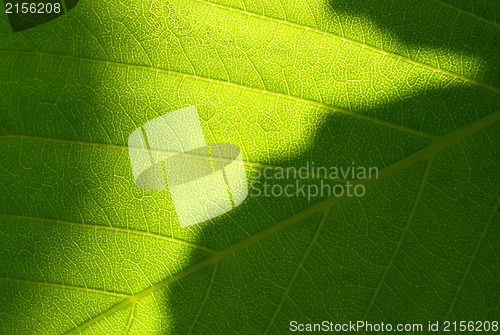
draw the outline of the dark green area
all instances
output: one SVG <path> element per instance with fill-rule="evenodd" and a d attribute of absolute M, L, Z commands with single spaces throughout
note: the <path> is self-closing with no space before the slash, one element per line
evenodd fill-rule
<path fill-rule="evenodd" d="M 47 0 L 34 1 L 22 0 L 4 0 L 5 8 L 11 8 L 8 4 L 12 4 L 12 7 L 7 15 L 13 32 L 17 32 L 32 28 L 50 21 L 65 14 L 64 5 L 62 1 L 56 0 L 47 1 Z M 68 10 L 72 9 L 77 4 L 79 0 L 67 0 L 65 3 Z M 23 3 L 27 5 L 27 13 L 23 13 Z M 35 7 L 30 7 L 31 4 L 35 4 Z M 55 6 L 60 6 L 58 11 Z M 29 8 L 35 8 L 33 10 Z"/>

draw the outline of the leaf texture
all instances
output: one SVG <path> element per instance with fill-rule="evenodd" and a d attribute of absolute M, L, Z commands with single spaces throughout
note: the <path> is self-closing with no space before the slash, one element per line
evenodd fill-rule
<path fill-rule="evenodd" d="M 450 320 L 500 320 L 500 66 L 500 6 L 494 1 L 388 1 L 274 0 L 265 2 L 232 0 L 106 1 L 81 0 L 71 11 L 51 21 L 14 34 L 5 13 L 0 14 L 0 330 L 1 334 L 280 334 L 289 332 L 289 322 L 311 323 L 329 320 L 341 323 L 360 320 L 398 324 Z M 169 192 L 138 189 L 133 180 L 126 139 L 133 130 L 160 115 L 192 105 L 197 107 L 208 143 L 232 143 L 241 147 L 250 183 L 254 169 L 304 166 L 307 161 L 318 166 L 367 166 L 380 168 L 379 178 L 359 181 L 367 189 L 363 197 L 250 197 L 234 210 L 202 224 L 180 228 Z"/>

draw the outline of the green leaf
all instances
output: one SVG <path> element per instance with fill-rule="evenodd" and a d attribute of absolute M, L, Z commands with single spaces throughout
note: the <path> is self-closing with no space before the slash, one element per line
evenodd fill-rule
<path fill-rule="evenodd" d="M 425 334 L 429 320 L 500 321 L 500 49 L 500 9 L 495 0 L 475 2 L 452 0 L 405 1 L 317 0 L 252 2 L 227 0 L 107 1 L 82 0 L 67 14 L 27 30 L 13 33 L 4 9 L 0 17 L 0 334 L 203 334 L 288 333 L 292 320 L 302 323 L 365 321 L 373 323 L 423 323 Z M 258 174 L 282 171 L 281 167 L 378 167 L 378 178 L 351 180 L 322 179 L 310 174 L 306 178 L 272 179 L 270 185 L 355 183 L 366 187 L 364 196 L 250 196 L 235 209 L 207 222 L 181 229 L 170 192 L 137 188 L 132 175 L 127 140 L 132 131 L 156 117 L 189 106 L 197 108 L 207 143 L 233 143 L 241 148 L 250 186 Z"/>

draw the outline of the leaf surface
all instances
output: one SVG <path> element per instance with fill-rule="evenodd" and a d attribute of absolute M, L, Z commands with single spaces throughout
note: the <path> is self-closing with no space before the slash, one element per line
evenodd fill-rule
<path fill-rule="evenodd" d="M 5 13 L 0 15 L 0 333 L 11 334 L 178 334 L 287 333 L 292 319 L 302 323 L 366 321 L 398 324 L 450 320 L 500 320 L 500 146 L 500 31 L 495 0 L 471 6 L 465 1 L 410 1 L 406 4 L 383 1 L 234 1 L 230 0 L 106 1 L 81 0 L 69 13 L 36 27 L 13 33 Z M 358 180 L 366 189 L 364 196 L 249 197 L 237 208 L 208 222 L 181 229 L 169 192 L 138 189 L 133 179 L 127 144 L 129 133 L 160 115 L 192 105 L 197 107 L 207 143 L 234 143 L 241 148 L 250 185 L 255 172 L 313 164 L 320 167 L 361 166 L 379 168 L 379 179 Z M 284 187 L 296 179 L 272 179 Z M 305 182 L 320 183 L 311 176 Z"/>

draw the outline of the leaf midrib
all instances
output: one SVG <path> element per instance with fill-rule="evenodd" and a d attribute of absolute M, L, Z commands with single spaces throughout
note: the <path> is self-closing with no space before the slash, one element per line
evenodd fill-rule
<path fill-rule="evenodd" d="M 217 264 L 222 260 L 249 246 L 254 244 L 265 238 L 283 230 L 288 227 L 307 218 L 316 213 L 330 210 L 334 205 L 348 197 L 345 195 L 341 197 L 331 197 L 288 218 L 264 230 L 234 244 L 224 249 L 217 251 L 204 260 L 197 263 L 174 275 L 124 300 L 119 304 L 107 310 L 72 330 L 67 334 L 75 334 L 93 324 L 112 314 L 122 308 L 164 287 L 208 266 L 213 266 Z M 365 186 L 369 186 L 394 174 L 418 162 L 434 156 L 438 153 L 468 137 L 488 127 L 500 122 L 500 110 L 495 112 L 466 126 L 448 134 L 440 137 L 426 147 L 411 155 L 381 170 L 379 175 L 379 179 L 367 179 L 360 183 Z"/>

